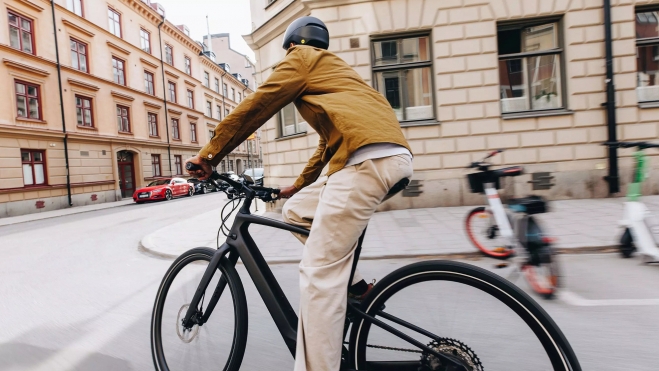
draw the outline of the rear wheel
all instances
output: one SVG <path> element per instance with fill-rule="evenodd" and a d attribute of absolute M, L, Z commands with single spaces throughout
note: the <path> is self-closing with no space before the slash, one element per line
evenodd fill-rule
<path fill-rule="evenodd" d="M 621 236 L 619 248 L 621 254 L 623 258 L 630 258 L 636 250 L 635 243 L 634 245 L 633 237 L 629 228 L 626 228 L 622 236 Z"/>
<path fill-rule="evenodd" d="M 188 196 L 190 197 L 194 195 L 194 187 L 190 186 L 188 192 Z"/>
<path fill-rule="evenodd" d="M 466 220 L 466 231 L 470 241 L 484 254 L 491 257 L 499 259 L 508 259 L 513 253 L 513 249 L 506 245 L 506 239 L 502 236 L 491 211 L 483 207 L 479 207 L 470 211 Z"/>
<path fill-rule="evenodd" d="M 361 310 L 441 354 L 453 355 L 470 371 L 518 369 L 524 363 L 524 369 L 543 370 L 577 371 L 581 369 L 575 354 L 561 331 L 551 318 L 536 302 L 520 289 L 498 275 L 468 264 L 446 261 L 424 261 L 400 268 L 377 283 L 361 304 Z M 349 364 L 357 370 L 437 371 L 451 370 L 450 365 L 441 365 L 439 359 L 376 325 L 364 320 L 356 319 L 351 326 Z M 413 330 L 415 325 L 425 331 Z"/>
<path fill-rule="evenodd" d="M 236 371 L 240 368 L 244 353 L 247 337 L 248 318 L 245 294 L 241 281 L 234 267 L 226 258 L 222 259 L 204 294 L 199 309 L 201 313 L 205 313 L 212 296 L 222 278 L 229 290 L 224 289 L 207 322 L 187 329 L 183 325 L 183 319 L 205 271 L 215 251 L 207 248 L 197 248 L 188 251 L 179 257 L 168 270 L 157 293 L 151 321 L 151 346 L 155 369 L 161 371 L 213 370 Z"/>
<path fill-rule="evenodd" d="M 522 266 L 522 270 L 528 283 L 536 293 L 548 299 L 552 298 L 556 291 L 559 285 L 559 266 L 554 248 L 551 244 L 551 240 L 543 236 L 540 228 L 533 217 L 529 217 L 527 226 L 526 237 L 526 246 L 529 256 L 528 261 Z"/>

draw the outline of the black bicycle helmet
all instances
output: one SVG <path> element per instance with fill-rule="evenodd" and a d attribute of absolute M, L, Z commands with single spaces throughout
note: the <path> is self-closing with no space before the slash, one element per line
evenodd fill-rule
<path fill-rule="evenodd" d="M 287 50 L 291 42 L 300 45 L 308 45 L 323 49 L 328 49 L 329 45 L 329 33 L 324 23 L 318 18 L 309 16 L 305 16 L 297 19 L 290 24 L 286 30 L 283 43 L 283 48 Z"/>

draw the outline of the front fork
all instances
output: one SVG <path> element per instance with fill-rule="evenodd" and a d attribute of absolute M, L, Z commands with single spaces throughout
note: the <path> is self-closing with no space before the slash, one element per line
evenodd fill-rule
<path fill-rule="evenodd" d="M 209 264 L 206 269 L 191 301 L 182 322 L 184 329 L 190 329 L 195 325 L 201 326 L 207 321 L 223 292 L 227 284 L 226 278 L 222 275 L 208 303 L 205 314 L 200 307 L 199 309 L 199 304 L 221 262 L 221 260 L 229 250 L 229 246 L 225 243 L 215 252 Z M 229 255 L 229 261 L 235 265 L 237 261 L 238 255 L 234 252 Z"/>

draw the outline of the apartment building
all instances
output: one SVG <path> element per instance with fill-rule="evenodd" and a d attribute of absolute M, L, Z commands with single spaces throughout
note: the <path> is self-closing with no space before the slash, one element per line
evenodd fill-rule
<path fill-rule="evenodd" d="M 177 26 L 166 19 L 164 7 L 145 0 L 109 0 L 101 3 L 90 0 L 55 0 L 54 20 L 49 2 L 34 0 L 4 0 L 0 10 L 7 21 L 0 29 L 0 86 L 5 87 L 5 99 L 0 101 L 0 217 L 130 198 L 134 190 L 159 177 L 184 174 L 183 161 L 196 153 L 210 138 L 215 127 L 239 102 L 226 93 L 231 89 L 245 89 L 245 84 L 224 71 L 203 52 L 203 44 L 192 39 L 184 26 Z"/>
<path fill-rule="evenodd" d="M 240 80 L 245 80 L 246 85 L 252 89 L 256 89 L 254 77 L 255 71 L 254 62 L 250 60 L 248 56 L 237 51 L 231 48 L 229 33 L 210 34 L 210 47 L 215 54 L 217 59 L 227 71 L 232 74 Z M 203 36 L 203 43 L 208 46 L 208 35 Z"/>
<path fill-rule="evenodd" d="M 620 141 L 657 140 L 659 135 L 659 89 L 658 84 L 659 0 L 611 0 L 612 61 L 615 103 L 610 105 L 617 122 L 607 119 L 605 17 L 604 0 L 384 0 L 380 1 L 292 0 L 250 0 L 254 32 L 244 37 L 257 54 L 257 81 L 265 80 L 285 54 L 281 47 L 283 33 L 290 22 L 300 16 L 311 15 L 322 19 L 329 29 L 331 40 L 329 50 L 341 57 L 389 101 L 414 152 L 414 188 L 390 201 L 382 208 L 409 208 L 464 205 L 482 203 L 482 196 L 470 193 L 464 167 L 495 149 L 507 149 L 492 160 L 498 165 L 525 165 L 526 175 L 506 180 L 503 186 L 505 195 L 539 194 L 554 199 L 608 197 L 618 180 L 623 194 L 632 175 L 632 150 L 618 150 L 620 179 L 608 178 L 610 154 L 601 144 L 609 139 L 609 126 Z M 266 173 L 273 184 L 291 185 L 318 144 L 318 137 L 290 104 L 264 126 L 263 141 Z M 651 181 L 646 183 L 645 194 L 659 194 L 659 176 L 657 157 L 651 157 Z M 542 183 L 555 185 L 543 191 Z"/>

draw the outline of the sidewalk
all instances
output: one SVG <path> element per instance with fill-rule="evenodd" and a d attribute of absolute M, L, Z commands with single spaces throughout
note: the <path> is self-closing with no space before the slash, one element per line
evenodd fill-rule
<path fill-rule="evenodd" d="M 367 259 L 433 255 L 473 254 L 478 252 L 467 239 L 464 229 L 465 216 L 474 206 L 399 210 L 376 213 L 368 226 L 362 257 Z M 558 237 L 556 247 L 564 252 L 591 250 L 599 251 L 616 246 L 621 232 L 617 224 L 623 213 L 624 198 L 551 201 L 550 206 L 551 213 L 537 215 L 547 235 Z M 143 251 L 160 257 L 172 259 L 191 248 L 201 246 L 216 247 L 216 237 L 220 222 L 220 208 L 171 225 L 144 237 L 140 247 Z M 302 244 L 288 232 L 254 224 L 249 230 L 267 261 L 271 263 L 298 262 L 301 257 Z M 659 196 L 647 196 L 642 199 L 651 210 L 659 210 Z M 263 216 L 281 220 L 281 214 L 267 213 Z M 227 238 L 220 234 L 220 245 Z"/>
<path fill-rule="evenodd" d="M 87 212 L 123 206 L 133 203 L 132 197 L 124 200 L 112 202 L 99 203 L 99 204 L 74 207 L 43 212 L 35 213 L 12 217 L 0 218 L 0 226 L 4 226 L 9 225 L 51 218 Z"/>

